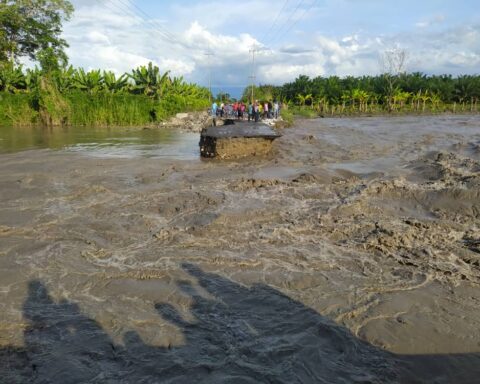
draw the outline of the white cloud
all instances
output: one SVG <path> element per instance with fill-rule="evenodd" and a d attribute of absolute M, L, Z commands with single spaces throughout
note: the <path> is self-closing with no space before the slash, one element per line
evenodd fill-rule
<path fill-rule="evenodd" d="M 173 75 L 184 75 L 188 80 L 207 84 L 210 63 L 214 85 L 246 87 L 251 73 L 251 55 L 249 51 L 253 44 L 264 50 L 257 52 L 256 73 L 258 82 L 279 84 L 293 79 L 301 74 L 313 76 L 378 74 L 380 70 L 378 59 L 382 51 L 397 46 L 406 49 L 409 55 L 407 70 L 417 70 L 429 73 L 449 73 L 456 74 L 477 72 L 480 65 L 480 25 L 467 25 L 446 30 L 443 15 L 437 15 L 418 22 L 420 28 L 396 35 L 385 35 L 354 31 L 341 35 L 327 35 L 310 29 L 308 33 L 304 33 L 302 23 L 297 24 L 301 34 L 300 39 L 291 34 L 288 43 L 275 49 L 268 49 L 262 45 L 260 40 L 267 31 L 266 26 L 259 35 L 245 32 L 254 29 L 251 25 L 271 25 L 275 14 L 270 2 L 248 0 L 242 4 L 242 9 L 256 9 L 250 13 L 239 12 L 238 3 L 231 0 L 196 3 L 187 8 L 180 3 L 169 4 L 169 13 L 161 16 L 168 20 L 176 20 L 175 29 L 160 20 L 147 20 L 133 8 L 129 9 L 116 0 L 102 1 L 76 0 L 77 9 L 73 18 L 65 27 L 64 36 L 70 44 L 68 54 L 73 65 L 94 68 L 110 69 L 122 73 L 152 61 L 164 71 L 171 70 Z M 246 27 L 242 30 L 229 28 L 229 20 L 244 18 Z M 279 20 L 279 25 L 286 21 L 283 15 Z M 205 55 L 209 50 L 214 56 Z M 438 28 L 426 28 L 434 25 Z"/>
<path fill-rule="evenodd" d="M 98 31 L 92 30 L 94 31 L 90 31 L 87 35 L 87 39 L 90 43 L 95 44 L 105 44 L 109 45 L 110 43 L 108 36 Z"/>
<path fill-rule="evenodd" d="M 292 80 L 300 75 L 305 75 L 313 77 L 326 74 L 325 68 L 320 64 L 308 64 L 304 65 L 286 64 L 282 64 L 280 65 L 265 65 L 260 68 L 261 78 L 265 79 L 265 82 L 280 84 Z"/>
<path fill-rule="evenodd" d="M 442 24 L 445 20 L 446 18 L 443 14 L 439 14 L 418 22 L 414 25 L 418 28 L 426 28 L 430 27 L 434 25 Z"/>
<path fill-rule="evenodd" d="M 184 75 L 189 75 L 195 70 L 196 66 L 193 61 L 188 62 L 180 60 L 170 59 L 162 59 L 158 65 L 160 69 L 164 72 L 170 70 L 173 74 Z"/>
<path fill-rule="evenodd" d="M 475 26 L 459 27 L 437 33 L 429 33 L 417 35 L 415 39 L 409 39 L 407 47 L 409 51 L 412 64 L 409 70 L 418 70 L 430 73 L 470 74 L 479 73 L 480 63 L 480 25 Z"/>

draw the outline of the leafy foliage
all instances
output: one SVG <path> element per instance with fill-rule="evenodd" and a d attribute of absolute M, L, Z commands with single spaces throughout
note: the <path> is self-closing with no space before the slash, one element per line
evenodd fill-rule
<path fill-rule="evenodd" d="M 133 81 L 132 91 L 137 94 L 142 94 L 153 97 L 162 96 L 166 87 L 171 83 L 171 79 L 169 77 L 169 72 L 165 72 L 162 76 L 158 67 L 154 65 L 150 62 L 147 67 L 143 66 L 133 70 L 131 75 L 128 75 Z"/>
<path fill-rule="evenodd" d="M 8 63 L 0 68 L 0 94 L 22 94 L 27 95 L 32 113 L 28 121 L 51 125 L 87 124 L 92 125 L 122 125 L 145 124 L 166 119 L 178 112 L 208 108 L 210 93 L 207 88 L 188 83 L 181 77 L 170 77 L 169 72 L 161 73 L 159 69 L 151 63 L 133 70 L 131 74 L 124 74 L 118 77 L 115 73 L 108 71 L 76 69 L 71 66 L 56 68 L 49 71 L 37 69 L 23 71 L 22 67 Z M 25 124 L 25 119 L 19 119 L 20 115 L 11 112 L 20 104 L 14 102 L 14 98 L 8 97 L 6 102 L 0 105 L 0 119 L 4 117 L 3 121 L 14 124 L 18 123 Z M 26 108 L 25 103 L 21 103 L 21 109 Z"/>
<path fill-rule="evenodd" d="M 297 110 L 306 108 L 315 110 L 320 114 L 338 114 L 388 112 L 438 112 L 448 110 L 453 112 L 460 111 L 477 111 L 480 98 L 480 76 L 466 75 L 455 78 L 449 75 L 430 76 L 417 72 L 409 74 L 403 73 L 393 74 L 389 73 L 377 76 L 348 77 L 340 78 L 336 76 L 310 78 L 303 74 L 293 81 L 280 86 L 262 85 L 254 88 L 255 99 L 267 101 L 277 100 L 282 102 L 285 106 L 297 106 Z M 244 101 L 250 100 L 252 88 L 250 86 L 245 89 L 243 96 Z"/>
<path fill-rule="evenodd" d="M 16 67 L 8 63 L 5 65 L 0 67 L 0 91 L 12 93 L 16 93 L 20 92 L 25 89 L 26 85 L 26 80 L 25 76 L 22 71 L 22 66 Z"/>
<path fill-rule="evenodd" d="M 2 0 L 0 4 L 0 62 L 13 61 L 22 56 L 27 56 L 34 60 L 38 59 L 49 67 L 56 61 L 66 62 L 67 58 L 63 49 L 68 46 L 66 41 L 60 37 L 62 30 L 62 21 L 68 20 L 73 12 L 73 7 L 69 0 Z"/>

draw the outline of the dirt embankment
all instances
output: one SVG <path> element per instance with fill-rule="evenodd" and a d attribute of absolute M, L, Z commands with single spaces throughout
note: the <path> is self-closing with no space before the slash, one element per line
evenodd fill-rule
<path fill-rule="evenodd" d="M 164 127 L 175 128 L 187 132 L 200 132 L 204 128 L 212 125 L 212 119 L 206 111 L 199 112 L 194 112 L 178 113 L 173 117 L 159 125 L 160 127 Z"/>

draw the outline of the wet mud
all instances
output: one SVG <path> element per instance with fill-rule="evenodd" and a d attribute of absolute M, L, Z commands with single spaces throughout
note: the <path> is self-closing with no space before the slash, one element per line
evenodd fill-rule
<path fill-rule="evenodd" d="M 156 383 L 224 382 L 239 383 L 476 383 L 480 370 L 480 122 L 477 116 L 421 117 L 302 120 L 283 132 L 268 156 L 233 160 L 204 159 L 100 158 L 64 151 L 34 150 L 0 155 L 0 383 Z"/>

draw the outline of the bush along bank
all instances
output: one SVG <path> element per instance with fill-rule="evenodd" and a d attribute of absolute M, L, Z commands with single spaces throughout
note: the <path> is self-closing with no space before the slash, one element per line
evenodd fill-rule
<path fill-rule="evenodd" d="M 166 120 L 180 112 L 204 110 L 208 108 L 210 95 L 208 89 L 187 82 L 181 77 L 170 77 L 169 72 L 160 73 L 159 68 L 151 64 L 140 67 L 127 74 L 118 77 L 112 72 L 96 70 L 86 72 L 82 69 L 75 69 L 71 66 L 46 73 L 38 69 L 24 71 L 21 66 L 17 67 L 7 64 L 0 67 L 0 125 L 24 126 L 29 125 L 57 126 L 80 125 L 101 126 L 126 125 L 130 126 L 152 124 Z"/>

